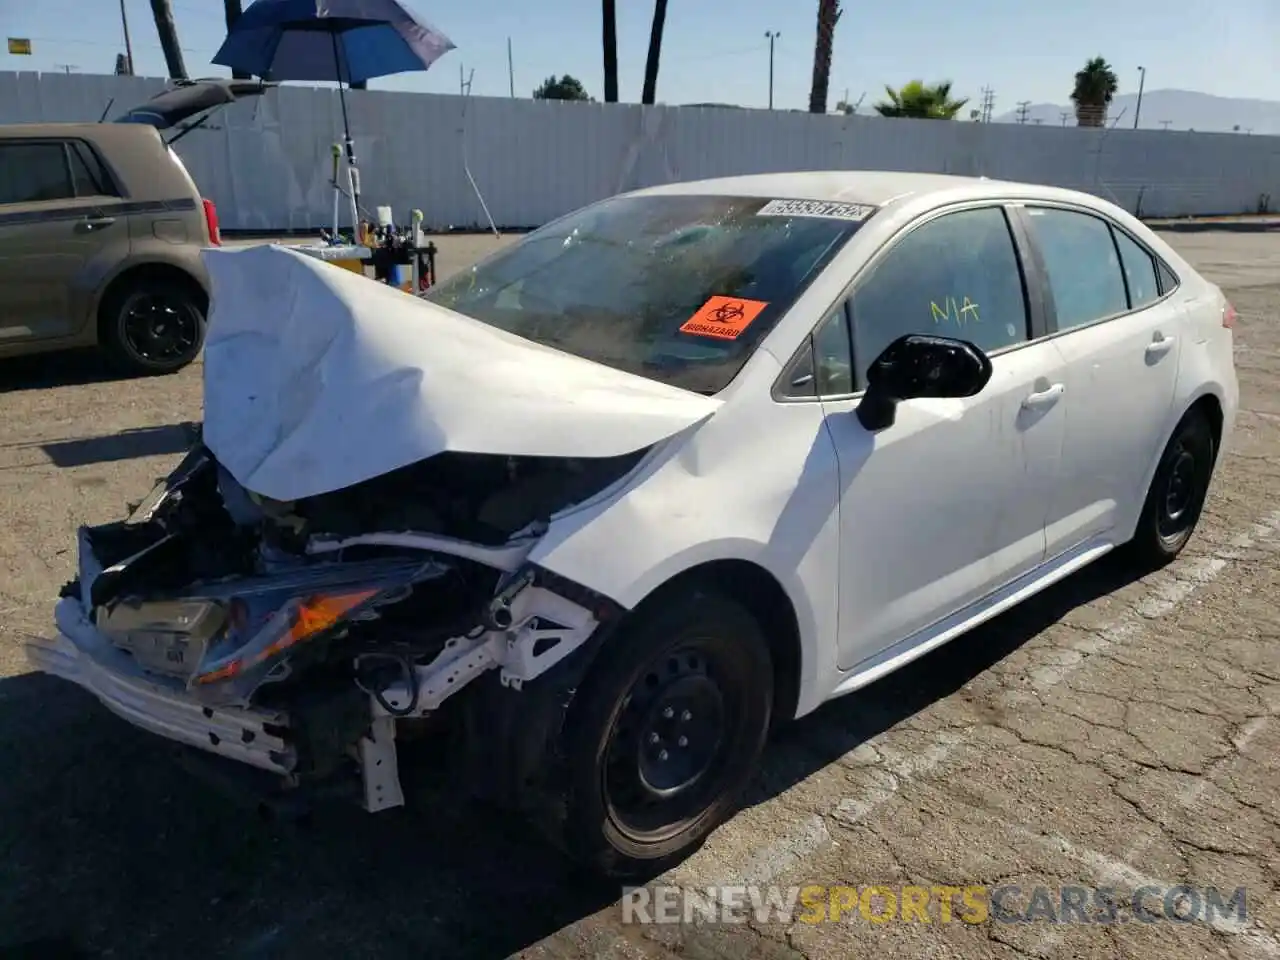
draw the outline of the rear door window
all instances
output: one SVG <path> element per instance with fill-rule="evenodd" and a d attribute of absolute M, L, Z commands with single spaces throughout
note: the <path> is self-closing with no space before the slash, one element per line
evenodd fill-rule
<path fill-rule="evenodd" d="M 1059 330 L 1067 330 L 1123 313 L 1129 309 L 1124 277 L 1110 226 L 1099 217 L 1064 209 L 1027 207 L 1033 238 L 1039 246 L 1045 265 Z"/>
<path fill-rule="evenodd" d="M 76 193 L 65 146 L 57 141 L 24 143 L 12 141 L 0 144 L 0 204 L 30 203 L 74 198 Z"/>

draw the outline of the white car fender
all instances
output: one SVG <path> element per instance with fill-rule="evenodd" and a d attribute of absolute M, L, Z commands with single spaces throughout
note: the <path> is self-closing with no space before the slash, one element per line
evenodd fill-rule
<path fill-rule="evenodd" d="M 839 507 L 840 479 L 834 450 L 820 403 L 779 403 L 770 397 L 770 386 L 780 370 L 773 358 L 760 351 L 739 377 L 732 396 L 709 420 L 670 439 L 629 481 L 609 495 L 557 516 L 528 556 L 530 561 L 594 590 L 630 610 L 670 579 L 699 565 L 722 560 L 745 560 L 770 573 L 790 599 L 799 626 L 800 658 L 800 714 L 816 707 L 829 692 L 820 686 L 835 676 L 838 621 Z"/>

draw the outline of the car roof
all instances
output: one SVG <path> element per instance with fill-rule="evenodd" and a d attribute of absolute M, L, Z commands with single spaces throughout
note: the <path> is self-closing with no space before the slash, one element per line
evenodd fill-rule
<path fill-rule="evenodd" d="M 976 177 L 926 173 L 886 171 L 833 170 L 760 174 L 674 183 L 636 191 L 636 195 L 688 194 L 752 196 L 823 201 L 842 201 L 882 207 L 896 201 L 935 195 L 938 202 L 1002 197 L 1055 200 L 1084 204 L 1101 209 L 1105 203 L 1095 196 L 1061 188 Z"/>
<path fill-rule="evenodd" d="M 80 138 L 94 140 L 102 136 L 145 139 L 155 139 L 155 131 L 153 127 L 136 124 L 121 124 L 90 122 L 62 122 L 58 123 L 22 123 L 0 124 L 0 138 Z M 124 133 L 119 133 L 115 131 L 129 131 Z"/>

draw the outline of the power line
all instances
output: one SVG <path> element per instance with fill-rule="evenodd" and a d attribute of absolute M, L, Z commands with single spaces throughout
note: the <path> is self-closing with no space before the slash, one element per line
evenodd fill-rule
<path fill-rule="evenodd" d="M 72 44 L 84 46 L 107 47 L 119 50 L 121 45 L 119 41 L 108 41 L 42 37 L 30 37 L 33 42 L 53 44 Z M 140 42 L 134 41 L 133 47 L 145 47 L 151 49 L 163 49 L 158 41 L 152 42 Z M 205 51 L 183 46 L 181 50 L 192 53 L 200 53 Z"/>
<path fill-rule="evenodd" d="M 1016 116 L 1018 124 L 1024 124 L 1028 121 L 1029 113 L 1030 101 L 1018 101 L 1017 106 Z"/>

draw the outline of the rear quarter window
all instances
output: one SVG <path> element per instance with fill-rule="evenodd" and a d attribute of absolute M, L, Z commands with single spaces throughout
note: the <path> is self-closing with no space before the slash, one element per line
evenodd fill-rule
<path fill-rule="evenodd" d="M 1140 309 L 1161 297 L 1154 257 L 1122 230 L 1114 229 L 1115 240 L 1120 255 L 1128 290 L 1131 309 Z"/>
<path fill-rule="evenodd" d="M 21 142 L 0 142 L 0 204 L 33 203 L 75 198 L 76 191 L 65 148 L 61 141 Z"/>

